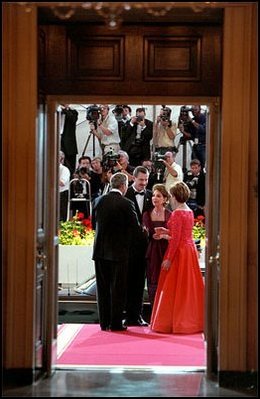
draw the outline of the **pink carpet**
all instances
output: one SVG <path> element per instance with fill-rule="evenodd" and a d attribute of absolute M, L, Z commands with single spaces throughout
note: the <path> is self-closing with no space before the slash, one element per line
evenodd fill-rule
<path fill-rule="evenodd" d="M 99 325 L 95 324 L 64 324 L 58 328 L 58 356 L 57 365 L 106 365 L 145 366 L 186 366 L 201 367 L 205 366 L 205 345 L 202 334 L 185 335 L 181 334 L 162 334 L 153 332 L 147 327 L 128 327 L 127 331 L 123 332 L 111 332 L 101 331 Z"/>

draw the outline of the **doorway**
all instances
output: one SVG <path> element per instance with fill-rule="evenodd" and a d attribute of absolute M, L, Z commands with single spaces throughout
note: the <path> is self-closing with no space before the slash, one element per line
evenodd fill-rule
<path fill-rule="evenodd" d="M 209 98 L 205 103 L 205 99 L 202 99 L 201 104 L 208 104 L 204 106 L 207 111 L 207 140 L 208 142 L 207 153 L 210 152 L 209 148 L 214 145 L 214 153 L 216 156 L 215 160 L 210 159 L 207 164 L 210 169 L 210 174 L 213 173 L 212 168 L 216 168 L 215 171 L 218 170 L 217 165 L 220 159 L 216 157 L 218 153 L 216 150 L 218 144 L 218 99 Z M 76 107 L 80 107 L 84 104 L 83 111 L 85 115 L 86 106 L 92 102 L 81 99 L 74 101 L 68 98 L 63 98 L 58 101 L 50 96 L 47 100 L 52 103 L 52 108 L 56 110 L 60 103 L 69 103 Z M 214 338 L 214 343 L 216 338 L 217 324 L 217 318 L 214 318 L 215 325 L 211 324 L 212 331 L 205 328 L 207 337 L 210 342 L 212 335 Z M 208 286 L 214 284 L 213 280 L 214 280 L 213 276 L 205 269 L 204 273 L 206 282 L 206 289 L 207 293 L 211 292 Z M 152 120 L 161 106 L 152 104 L 147 101 L 146 106 L 150 111 Z M 178 116 L 180 108 L 181 101 L 177 99 L 170 101 L 167 99 L 168 103 L 173 104 L 171 107 L 175 108 L 175 117 Z M 110 102 L 106 99 L 98 98 L 93 102 L 99 103 L 107 102 L 111 104 L 113 102 L 115 104 L 123 100 L 113 98 Z M 185 100 L 185 103 L 194 104 L 198 104 L 198 99 L 190 98 L 189 100 Z M 207 193 L 212 193 L 212 184 L 207 179 Z M 208 219 L 207 228 L 212 233 L 211 219 Z M 207 242 L 207 246 L 212 246 L 218 244 L 208 239 Z M 205 305 L 205 309 L 208 309 L 210 304 L 212 303 L 212 298 L 210 298 Z M 217 306 L 214 300 L 213 302 L 215 311 L 213 313 L 213 318 L 217 313 Z M 216 189 L 216 183 L 218 179 L 218 173 L 215 173 L 214 184 Z M 205 265 L 207 262 L 207 257 L 208 249 L 206 249 L 203 256 L 205 256 Z M 217 201 L 218 196 L 209 198 L 209 201 Z M 183 159 L 183 154 L 181 151 L 179 155 L 180 163 Z M 164 103 L 165 99 L 160 98 L 157 104 Z M 218 224 L 215 220 L 213 224 L 215 229 L 217 228 Z M 84 140 L 82 140 L 81 149 L 79 152 L 84 148 Z M 139 104 L 138 98 L 134 103 Z M 126 104 L 128 99 L 123 99 Z M 186 155 L 190 156 L 190 152 Z M 209 218 L 213 216 L 209 214 Z M 91 144 L 89 150 L 91 150 Z M 88 122 L 85 118 L 86 123 Z"/>

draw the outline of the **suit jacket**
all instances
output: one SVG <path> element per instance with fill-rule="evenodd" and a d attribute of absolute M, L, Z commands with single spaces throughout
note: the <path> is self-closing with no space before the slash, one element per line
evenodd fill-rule
<path fill-rule="evenodd" d="M 76 124 L 78 117 L 78 112 L 75 110 L 68 108 L 70 109 L 66 109 L 62 110 L 62 113 L 65 114 L 65 120 L 64 124 L 63 133 L 61 137 L 61 149 L 65 154 L 66 155 L 75 155 L 78 153 L 76 135 Z"/>
<path fill-rule="evenodd" d="M 139 165 L 142 160 L 151 158 L 150 142 L 153 136 L 153 122 L 147 119 L 145 119 L 146 128 L 141 132 L 141 136 L 139 142 L 136 142 L 137 130 L 137 123 L 132 126 L 128 123 L 122 136 L 121 141 L 121 148 L 128 153 L 131 164 L 135 159 L 139 161 Z"/>
<path fill-rule="evenodd" d="M 94 200 L 92 212 L 92 220 L 93 226 L 96 232 L 95 237 L 93 253 L 93 260 L 102 259 L 116 261 L 125 261 L 129 259 L 129 253 L 132 241 L 132 237 L 138 237 L 143 234 L 142 228 L 137 216 L 133 202 L 124 197 L 118 192 L 109 191 L 109 193 Z"/>

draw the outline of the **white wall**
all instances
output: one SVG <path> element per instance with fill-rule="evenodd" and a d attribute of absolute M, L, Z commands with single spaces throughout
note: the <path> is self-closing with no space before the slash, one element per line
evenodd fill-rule
<path fill-rule="evenodd" d="M 86 108 L 91 104 L 70 104 L 71 108 L 73 108 L 77 110 L 79 114 L 77 124 L 76 133 L 78 149 L 78 155 L 77 160 L 82 154 L 87 141 L 90 134 L 89 127 L 89 121 L 86 120 Z M 141 107 L 146 108 L 146 118 L 154 122 L 161 109 L 161 105 L 143 105 L 145 104 L 135 105 L 129 104 L 132 110 L 132 116 L 135 115 L 136 108 Z M 181 106 L 185 105 L 187 104 L 177 105 L 170 105 L 166 104 L 172 111 L 171 116 L 171 120 L 178 125 L 178 120 Z M 86 149 L 84 154 L 93 158 L 93 138 L 92 133 Z M 182 166 L 183 160 L 182 145 L 180 145 L 178 153 L 176 157 L 176 162 Z M 94 142 L 95 152 L 95 156 L 99 156 L 102 157 L 102 155 L 98 140 L 95 138 Z M 188 168 L 191 157 L 191 146 L 189 142 L 187 144 L 187 157 L 186 164 Z M 174 145 L 178 147 L 179 141 L 182 135 L 177 128 L 177 134 L 175 140 Z M 116 104 L 110 104 L 110 111 L 111 113 Z M 207 109 L 207 105 L 202 105 L 202 109 L 205 110 Z"/>

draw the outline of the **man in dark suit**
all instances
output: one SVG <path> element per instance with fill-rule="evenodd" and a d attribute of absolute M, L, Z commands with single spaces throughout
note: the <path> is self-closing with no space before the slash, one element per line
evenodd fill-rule
<path fill-rule="evenodd" d="M 129 163 L 134 166 L 138 166 L 141 165 L 144 159 L 150 159 L 151 155 L 151 147 L 150 143 L 153 136 L 153 122 L 145 118 L 145 108 L 140 107 L 136 109 L 136 116 L 133 116 L 127 124 L 124 134 L 121 139 L 121 149 L 127 152 L 129 156 Z"/>
<path fill-rule="evenodd" d="M 76 133 L 76 123 L 78 119 L 78 112 L 74 109 L 70 108 L 69 104 L 62 104 L 62 113 L 65 117 L 63 131 L 61 138 L 61 151 L 64 152 L 68 168 L 70 169 L 71 175 L 75 172 L 76 166 L 76 156 L 78 152 L 77 146 Z"/>
<path fill-rule="evenodd" d="M 110 183 L 111 189 L 109 193 L 98 198 L 94 201 L 92 215 L 92 221 L 95 232 L 96 230 L 93 254 L 93 259 L 95 262 L 95 267 L 97 287 L 97 299 L 98 303 L 99 319 L 101 330 L 122 331 L 127 328 L 122 322 L 126 295 L 127 273 L 129 254 L 131 250 L 131 238 L 134 237 L 138 240 L 144 235 L 142 227 L 138 220 L 133 202 L 124 198 L 128 185 L 128 177 L 123 173 L 116 173 L 111 178 Z"/>
<path fill-rule="evenodd" d="M 126 314 L 126 318 L 125 322 L 127 325 L 142 326 L 146 326 L 149 324 L 142 319 L 143 296 L 145 283 L 146 263 L 145 255 L 147 250 L 148 240 L 147 236 L 143 235 L 138 241 L 134 236 L 132 240 L 128 271 L 127 289 Z M 125 197 L 133 201 L 135 205 L 136 212 L 140 223 L 142 223 L 142 216 L 144 212 L 152 208 L 152 191 L 145 189 L 148 183 L 149 175 L 148 169 L 142 166 L 137 166 L 133 172 L 134 182 L 128 189 L 125 195 Z"/>

